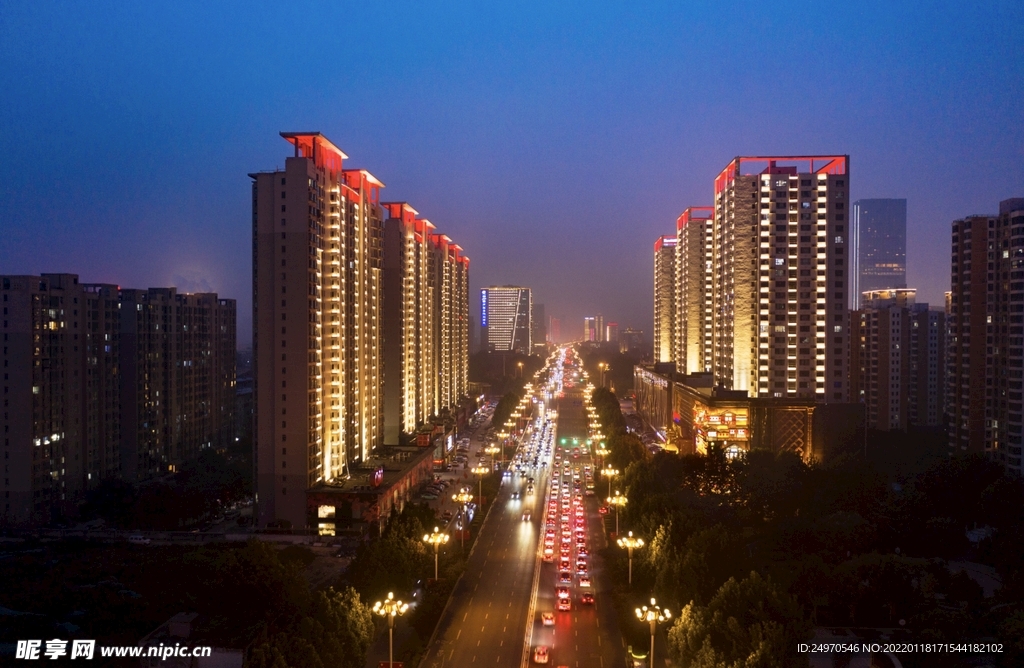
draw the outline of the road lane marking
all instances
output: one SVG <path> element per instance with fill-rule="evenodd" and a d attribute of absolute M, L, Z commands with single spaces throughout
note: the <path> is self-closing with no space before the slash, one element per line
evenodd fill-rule
<path fill-rule="evenodd" d="M 461 634 L 461 630 L 460 628 L 457 634 L 456 639 L 457 641 L 460 638 Z"/>
<path fill-rule="evenodd" d="M 463 621 L 465 622 L 468 616 L 468 610 L 464 615 Z"/>

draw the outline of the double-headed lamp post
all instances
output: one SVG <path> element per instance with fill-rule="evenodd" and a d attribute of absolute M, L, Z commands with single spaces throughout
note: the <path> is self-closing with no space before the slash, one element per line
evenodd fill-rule
<path fill-rule="evenodd" d="M 612 494 L 611 486 L 613 478 L 619 475 L 620 471 L 609 466 L 601 470 L 602 475 L 608 479 L 608 494 L 609 498 Z"/>
<path fill-rule="evenodd" d="M 633 536 L 633 532 L 629 531 L 627 537 L 622 537 L 617 539 L 617 543 L 620 548 L 624 548 L 628 550 L 629 576 L 628 582 L 631 586 L 632 561 L 634 549 L 641 549 L 644 545 L 644 541 L 640 538 Z"/>
<path fill-rule="evenodd" d="M 656 604 L 656 600 L 652 597 L 650 600 L 650 606 L 645 605 L 641 608 L 636 608 L 635 613 L 639 621 L 649 623 L 650 627 L 651 643 L 648 666 L 653 668 L 654 664 L 654 643 L 657 624 L 667 621 L 671 618 L 671 614 L 668 609 L 663 609 Z"/>
<path fill-rule="evenodd" d="M 487 475 L 490 471 L 486 466 L 478 466 L 471 469 L 471 472 L 478 477 L 479 485 L 478 492 L 479 490 L 479 496 L 481 511 L 483 507 L 482 484 L 483 477 Z"/>
<path fill-rule="evenodd" d="M 485 453 L 491 456 L 492 461 L 496 458 L 495 455 L 501 454 L 501 464 L 504 464 L 504 456 L 503 448 L 499 448 L 499 447 L 493 444 L 484 449 Z"/>
<path fill-rule="evenodd" d="M 439 547 L 442 545 L 447 544 L 450 538 L 448 534 L 440 532 L 438 527 L 435 526 L 432 533 L 424 535 L 423 541 L 427 543 L 433 544 L 435 553 L 435 580 L 438 580 L 438 559 Z"/>
<path fill-rule="evenodd" d="M 409 605 L 399 600 L 395 600 L 392 592 L 389 592 L 386 600 L 376 602 L 373 608 L 373 612 L 383 617 L 387 618 L 389 627 L 389 667 L 393 667 L 393 634 L 395 619 L 397 616 L 402 615 L 408 610 Z"/>
<path fill-rule="evenodd" d="M 461 548 L 464 553 L 464 541 L 466 528 L 468 527 L 468 512 L 467 505 L 473 500 L 473 496 L 470 492 L 470 487 L 462 487 L 460 491 L 452 496 L 453 501 L 462 505 L 462 519 L 461 517 L 462 529 L 460 530 Z"/>
<path fill-rule="evenodd" d="M 605 362 L 599 363 L 601 383 L 601 387 L 604 388 L 604 378 L 605 370 L 609 367 Z"/>
<path fill-rule="evenodd" d="M 603 441 L 601 441 L 599 445 L 595 450 L 595 454 L 599 457 L 602 464 L 606 456 L 610 454 L 610 450 L 606 449 Z"/>
<path fill-rule="evenodd" d="M 615 506 L 616 532 L 615 531 L 617 537 L 619 533 L 619 509 L 627 503 L 627 497 L 623 495 L 617 490 L 616 490 L 613 496 L 608 497 L 606 501 L 608 505 Z"/>

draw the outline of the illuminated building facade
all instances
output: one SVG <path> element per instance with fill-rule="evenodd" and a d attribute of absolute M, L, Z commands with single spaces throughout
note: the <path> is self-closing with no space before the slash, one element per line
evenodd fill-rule
<path fill-rule="evenodd" d="M 583 342 L 597 342 L 596 325 L 596 319 L 592 316 L 586 316 L 584 319 L 584 329 Z"/>
<path fill-rule="evenodd" d="M 383 398 L 384 444 L 402 445 L 410 440 L 418 427 L 431 418 L 456 405 L 467 393 L 469 340 L 468 325 L 468 259 L 462 255 L 462 249 L 447 236 L 432 232 L 436 228 L 428 221 L 417 217 L 417 211 L 404 201 L 383 204 L 388 216 L 384 223 L 382 320 Z"/>
<path fill-rule="evenodd" d="M 654 244 L 654 322 L 653 341 L 655 362 L 672 362 L 675 348 L 676 280 L 676 247 L 677 241 L 675 236 L 660 236 Z"/>
<path fill-rule="evenodd" d="M 532 297 L 530 288 L 512 286 L 493 286 L 481 289 L 481 301 L 482 325 L 486 334 L 486 351 L 491 352 L 515 352 L 529 355 L 532 351 Z"/>
<path fill-rule="evenodd" d="M 614 343 L 618 343 L 619 333 L 619 327 L 617 322 L 610 322 L 606 324 L 605 339 L 606 342 Z"/>
<path fill-rule="evenodd" d="M 716 387 L 749 392 L 750 396 L 779 398 L 792 397 L 813 399 L 819 402 L 848 402 L 849 325 L 846 307 L 849 273 L 847 261 L 849 169 L 849 156 L 814 156 L 806 157 L 736 157 L 715 180 L 715 217 L 713 247 L 713 370 Z"/>
<path fill-rule="evenodd" d="M 851 260 L 851 270 L 850 274 L 852 309 L 860 309 L 860 299 L 863 292 L 894 288 L 906 288 L 906 199 L 863 199 L 854 202 L 849 237 Z"/>
<path fill-rule="evenodd" d="M 673 356 L 678 372 L 687 374 L 709 372 L 712 368 L 713 298 L 712 283 L 714 216 L 714 207 L 689 207 L 678 217 L 676 225 L 675 267 L 676 277 L 675 348 Z"/>
<path fill-rule="evenodd" d="M 1024 421 L 1021 378 L 1024 373 L 1024 279 L 1024 197 L 1001 201 L 998 215 L 978 215 L 954 221 L 952 225 L 952 265 L 948 323 L 948 367 L 946 403 L 949 416 L 949 452 L 983 452 L 1012 472 L 1020 474 Z"/>
<path fill-rule="evenodd" d="M 595 336 L 594 341 L 601 342 L 605 341 L 604 320 L 603 315 L 599 313 L 594 320 L 594 328 Z"/>
<path fill-rule="evenodd" d="M 352 466 L 366 460 L 382 440 L 380 321 L 383 212 L 378 199 L 383 184 L 366 170 L 342 169 L 346 155 L 323 135 L 315 133 L 280 133 L 295 149 L 282 171 L 253 173 L 254 340 L 258 526 L 282 520 L 299 527 L 308 525 L 305 491 L 314 485 L 348 475 Z"/>

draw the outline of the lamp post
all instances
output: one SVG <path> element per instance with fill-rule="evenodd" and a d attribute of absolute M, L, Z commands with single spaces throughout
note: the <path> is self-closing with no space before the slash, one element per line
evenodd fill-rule
<path fill-rule="evenodd" d="M 664 622 L 671 618 L 671 614 L 668 609 L 663 609 L 656 604 L 656 600 L 652 597 L 650 600 L 650 606 L 645 605 L 641 608 L 634 609 L 639 621 L 649 623 L 650 627 L 651 644 L 648 667 L 653 668 L 654 664 L 654 643 L 656 628 L 658 623 Z"/>
<path fill-rule="evenodd" d="M 612 496 L 612 491 L 611 486 L 613 478 L 619 475 L 620 471 L 612 467 L 609 466 L 601 470 L 602 475 L 608 478 L 608 496 Z"/>
<path fill-rule="evenodd" d="M 453 501 L 462 505 L 462 529 L 460 530 L 461 548 L 464 553 L 464 541 L 466 528 L 468 527 L 468 503 L 472 501 L 473 496 L 470 492 L 470 487 L 462 487 L 460 491 L 452 496 Z"/>
<path fill-rule="evenodd" d="M 629 573 L 629 578 L 628 582 L 631 586 L 632 559 L 634 550 L 642 548 L 644 545 L 644 541 L 640 538 L 633 536 L 633 532 L 629 531 L 627 537 L 619 538 L 617 539 L 617 543 L 620 548 L 624 548 L 628 550 Z"/>
<path fill-rule="evenodd" d="M 606 501 L 608 505 L 615 505 L 616 531 L 616 537 L 619 533 L 619 508 L 627 503 L 627 497 L 623 495 L 618 491 L 615 491 L 614 496 L 608 497 Z"/>
<path fill-rule="evenodd" d="M 604 377 L 605 371 L 608 367 L 607 363 L 602 362 L 598 365 L 600 370 L 601 386 L 603 388 L 605 384 Z"/>
<path fill-rule="evenodd" d="M 438 555 L 440 545 L 445 544 L 449 541 L 449 535 L 445 533 L 441 533 L 436 525 L 432 533 L 424 535 L 423 541 L 427 543 L 433 544 L 435 553 L 435 580 L 438 580 Z"/>
<path fill-rule="evenodd" d="M 380 601 L 376 602 L 373 608 L 373 612 L 383 617 L 387 617 L 389 628 L 389 668 L 393 668 L 393 634 L 395 619 L 397 616 L 402 615 L 408 610 L 408 605 L 399 600 L 395 600 L 392 592 L 389 592 L 387 599 L 383 602 Z"/>
<path fill-rule="evenodd" d="M 488 468 L 483 466 L 478 466 L 471 469 L 471 472 L 478 477 L 479 483 L 479 496 L 481 511 L 483 508 L 484 500 L 482 494 L 482 478 L 490 472 Z"/>
<path fill-rule="evenodd" d="M 522 378 L 523 361 L 518 361 L 517 364 L 519 373 L 519 377 Z"/>
<path fill-rule="evenodd" d="M 491 456 L 492 461 L 496 458 L 495 455 L 501 453 L 501 464 L 504 464 L 504 456 L 503 448 L 500 448 L 493 444 L 485 448 L 485 452 Z"/>
<path fill-rule="evenodd" d="M 601 441 L 598 447 L 595 451 L 595 453 L 600 459 L 602 465 L 605 457 L 610 454 L 610 451 L 604 447 L 604 441 Z"/>

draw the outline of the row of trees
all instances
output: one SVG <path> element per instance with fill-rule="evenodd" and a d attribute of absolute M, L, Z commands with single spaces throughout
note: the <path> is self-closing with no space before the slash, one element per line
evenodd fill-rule
<path fill-rule="evenodd" d="M 629 499 L 620 520 L 648 543 L 634 555 L 632 588 L 620 586 L 616 593 L 618 608 L 628 611 L 650 595 L 681 614 L 668 633 L 670 653 L 685 666 L 807 666 L 807 658 L 795 653 L 795 643 L 807 638 L 813 625 L 905 628 L 919 640 L 997 638 L 1011 649 L 1004 657 L 1013 666 L 1024 650 L 1020 635 L 1009 635 L 1024 622 L 1024 484 L 983 457 L 946 458 L 901 477 L 856 455 L 825 466 L 807 464 L 793 453 L 750 452 L 745 458 L 729 460 L 722 452 L 682 456 L 633 452 L 614 436 L 613 395 L 595 390 L 599 418 L 612 435 L 608 443 L 617 468 L 625 471 L 618 484 Z M 994 598 L 984 598 L 980 585 L 948 564 L 952 560 L 985 561 L 997 569 L 1003 585 Z M 615 581 L 624 582 L 627 568 L 624 551 L 611 547 L 607 554 Z M 975 548 L 966 538 L 967 528 L 993 526 L 995 535 Z M 645 629 L 624 618 L 622 624 L 632 643 L 643 646 Z M 910 656 L 903 665 L 917 665 Z"/>
<path fill-rule="evenodd" d="M 82 520 L 102 519 L 112 526 L 125 529 L 160 530 L 175 530 L 186 529 L 214 515 L 225 506 L 250 497 L 253 493 L 251 466 L 247 460 L 240 458 L 231 459 L 211 449 L 207 449 L 173 475 L 140 486 L 120 479 L 106 479 L 89 494 L 81 510 Z"/>

